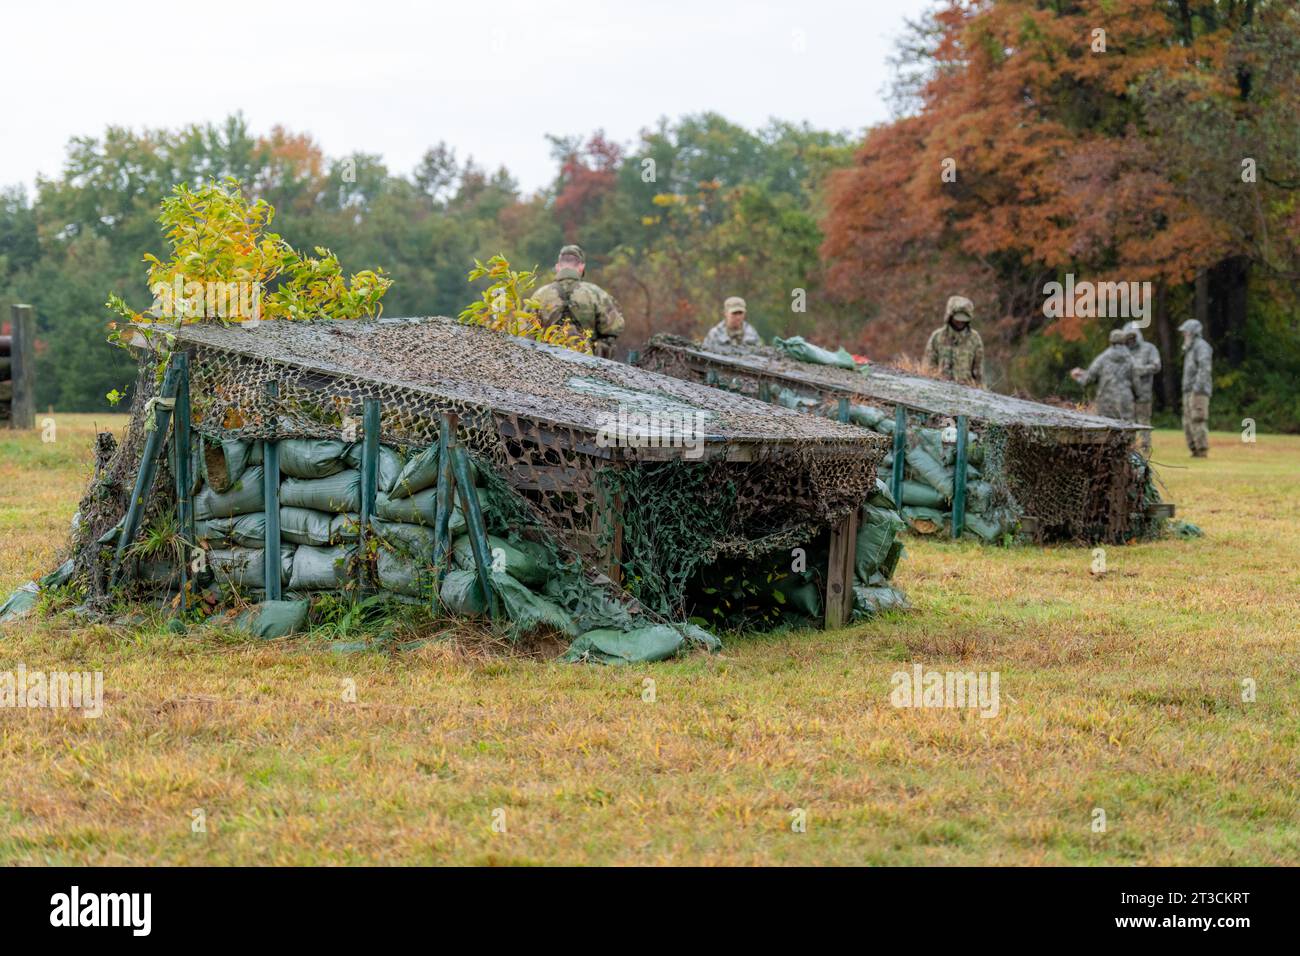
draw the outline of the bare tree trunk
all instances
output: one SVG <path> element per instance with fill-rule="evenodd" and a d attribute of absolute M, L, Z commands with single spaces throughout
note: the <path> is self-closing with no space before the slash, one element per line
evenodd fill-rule
<path fill-rule="evenodd" d="M 1180 366 L 1170 314 L 1168 289 L 1164 280 L 1156 284 L 1156 296 L 1154 318 L 1156 344 L 1161 354 L 1161 372 L 1157 382 L 1163 409 L 1177 409 L 1176 399 L 1180 398 L 1178 372 Z"/>

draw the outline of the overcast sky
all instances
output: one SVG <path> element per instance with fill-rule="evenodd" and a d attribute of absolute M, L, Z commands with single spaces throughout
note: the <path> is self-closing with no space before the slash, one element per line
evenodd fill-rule
<path fill-rule="evenodd" d="M 101 135 L 106 126 L 167 127 L 220 119 L 241 109 L 257 134 L 276 124 L 312 133 L 329 156 L 359 151 L 380 154 L 393 172 L 408 173 L 428 146 L 442 139 L 491 170 L 504 163 L 527 191 L 546 184 L 555 172 L 545 134 L 588 133 L 600 128 L 624 144 L 659 118 L 711 110 L 752 128 L 773 117 L 855 132 L 889 117 L 881 94 L 889 75 L 886 60 L 905 21 L 932 4 L 932 0 L 624 0 L 620 2 L 398 2 L 391 0 L 318 0 L 309 4 L 238 0 L 208 3 L 77 0 L 73 2 L 5 4 L 4 103 L 0 112 L 0 184 L 33 183 L 38 173 L 51 177 L 61 169 L 66 142 L 74 135 Z"/>

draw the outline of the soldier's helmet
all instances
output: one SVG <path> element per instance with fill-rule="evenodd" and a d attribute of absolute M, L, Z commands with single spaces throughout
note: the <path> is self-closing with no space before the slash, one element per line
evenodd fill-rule
<path fill-rule="evenodd" d="M 1111 345 L 1124 345 L 1126 341 L 1131 333 L 1121 329 L 1114 329 L 1109 334 L 1109 341 Z"/>
<path fill-rule="evenodd" d="M 1127 333 L 1134 335 L 1138 343 L 1143 342 L 1143 338 L 1139 324 L 1136 320 L 1131 320 L 1123 325 L 1123 330 Z"/>
<path fill-rule="evenodd" d="M 1202 335 L 1202 326 L 1199 320 L 1190 319 L 1185 321 L 1178 327 L 1178 331 L 1194 336 Z"/>
<path fill-rule="evenodd" d="M 569 244 L 562 247 L 558 254 L 557 259 L 567 257 L 575 258 L 581 263 L 585 265 L 585 254 L 582 248 L 576 244 Z"/>
<path fill-rule="evenodd" d="M 973 318 L 973 303 L 969 298 L 958 295 L 952 295 L 947 301 L 945 313 L 945 322 L 956 316 L 964 314 L 965 321 L 970 322 Z"/>
<path fill-rule="evenodd" d="M 744 299 L 738 296 L 731 296 L 726 299 L 724 303 L 724 315 L 730 315 L 738 312 L 743 314 L 747 312 L 746 303 Z"/>

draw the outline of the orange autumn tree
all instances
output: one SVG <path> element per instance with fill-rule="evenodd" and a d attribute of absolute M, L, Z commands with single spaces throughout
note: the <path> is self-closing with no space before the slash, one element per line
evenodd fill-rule
<path fill-rule="evenodd" d="M 1165 291 L 1189 288 L 1199 274 L 1232 260 L 1264 261 L 1261 236 L 1271 234 L 1270 269 L 1282 275 L 1295 266 L 1295 207 L 1291 168 L 1268 148 L 1294 129 L 1294 87 L 1272 63 L 1296 63 L 1300 22 L 1290 4 L 1145 0 L 981 0 L 951 0 L 916 27 L 911 62 L 920 78 L 908 115 L 870 131 L 852 166 L 831 177 L 823 250 L 829 288 L 843 301 L 861 305 L 871 317 L 857 345 L 873 353 L 918 352 L 950 292 L 964 292 L 976 301 L 995 354 L 1046 328 L 1065 341 L 1094 337 L 1107 320 L 1049 319 L 1043 314 L 1043 285 L 1067 273 L 1095 281 L 1152 281 L 1168 313 Z M 1275 179 L 1242 202 L 1241 156 L 1267 154 Z"/>

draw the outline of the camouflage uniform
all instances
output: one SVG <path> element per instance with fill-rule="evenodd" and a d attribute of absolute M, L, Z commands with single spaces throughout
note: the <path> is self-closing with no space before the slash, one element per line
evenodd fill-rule
<path fill-rule="evenodd" d="M 1133 421 L 1135 412 L 1135 394 L 1137 390 L 1138 372 L 1128 347 L 1124 344 L 1129 334 L 1118 329 L 1110 333 L 1110 346 L 1098 355 L 1079 379 L 1080 384 L 1087 385 L 1094 381 L 1099 384 L 1094 406 L 1097 415 L 1125 421 Z"/>
<path fill-rule="evenodd" d="M 924 364 L 927 368 L 938 371 L 943 378 L 967 385 L 982 386 L 984 380 L 983 367 L 984 352 L 981 337 L 969 324 L 973 315 L 973 303 L 963 296 L 951 296 L 947 304 L 944 326 L 934 331 L 927 342 Z M 951 319 L 964 313 L 967 325 L 959 330 L 952 325 Z"/>
<path fill-rule="evenodd" d="M 703 340 L 704 346 L 723 346 L 727 345 L 738 346 L 761 345 L 761 339 L 757 332 L 748 322 L 744 323 L 741 329 L 733 334 L 728 328 L 725 318 L 711 328 Z"/>
<path fill-rule="evenodd" d="M 1195 319 L 1186 321 L 1179 326 L 1179 331 L 1184 334 L 1184 358 L 1182 384 L 1182 413 L 1185 438 L 1193 457 L 1206 457 L 1208 453 L 1208 420 L 1209 400 L 1212 390 L 1212 347 L 1202 336 L 1202 325 Z"/>
<path fill-rule="evenodd" d="M 556 280 L 537 290 L 533 297 L 540 303 L 539 320 L 545 325 L 558 324 L 566 319 L 579 329 L 591 331 L 596 354 L 608 355 L 612 351 L 613 341 L 624 329 L 624 319 L 613 297 L 599 286 L 583 280 L 581 272 L 577 268 L 561 267 L 556 269 Z M 575 255 L 585 264 L 585 256 L 579 246 L 572 245 L 561 248 L 560 256 Z"/>
<path fill-rule="evenodd" d="M 1163 368 L 1159 351 L 1153 343 L 1146 342 L 1135 322 L 1129 322 L 1124 327 L 1124 331 L 1133 333 L 1135 340 L 1128 345 L 1137 369 L 1137 377 L 1135 401 L 1135 421 L 1150 426 L 1153 406 L 1153 388 L 1154 376 Z M 1149 430 L 1139 433 L 1138 446 L 1149 457 L 1151 449 L 1151 435 Z"/>
<path fill-rule="evenodd" d="M 755 329 L 746 321 L 742 321 L 740 328 L 733 332 L 728 326 L 727 316 L 738 313 L 742 315 L 746 315 L 746 305 L 743 298 L 733 296 L 726 299 L 724 305 L 724 319 L 711 328 L 703 340 L 703 346 L 750 346 L 761 345 L 761 339 Z"/>

